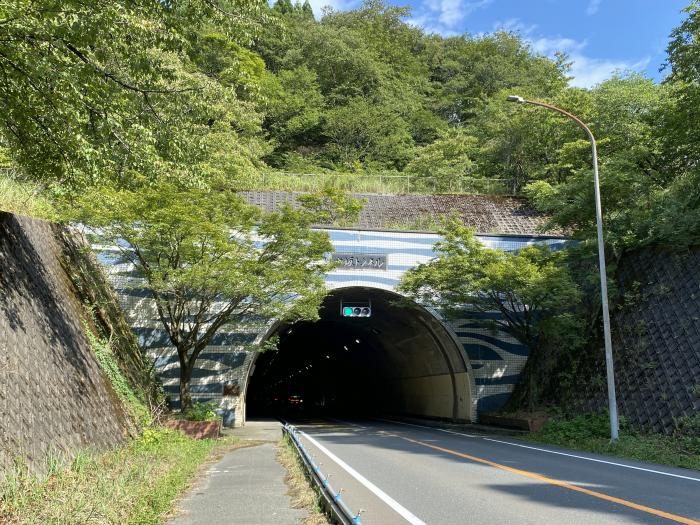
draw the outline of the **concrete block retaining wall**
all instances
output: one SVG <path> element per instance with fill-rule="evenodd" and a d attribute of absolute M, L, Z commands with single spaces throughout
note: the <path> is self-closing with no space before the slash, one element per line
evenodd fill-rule
<path fill-rule="evenodd" d="M 25 460 L 31 469 L 41 470 L 48 454 L 70 457 L 76 450 L 88 447 L 103 448 L 119 442 L 127 433 L 129 425 L 120 403 L 100 368 L 87 341 L 82 323 L 83 311 L 61 262 L 62 252 L 57 227 L 45 222 L 0 212 L 0 471 L 17 458 Z"/>
<path fill-rule="evenodd" d="M 679 418 L 700 413 L 700 247 L 680 252 L 660 251 L 648 249 L 636 251 L 625 256 L 621 262 L 618 272 L 622 304 L 612 317 L 613 342 L 620 413 L 636 426 L 647 430 L 670 432 L 675 429 L 675 421 Z M 597 396 L 598 406 L 604 406 L 604 396 Z"/>

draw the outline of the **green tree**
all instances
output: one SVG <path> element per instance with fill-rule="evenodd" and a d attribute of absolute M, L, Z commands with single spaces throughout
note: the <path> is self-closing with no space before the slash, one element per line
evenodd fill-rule
<path fill-rule="evenodd" d="M 700 2 L 693 0 L 685 10 L 687 17 L 671 34 L 671 39 L 667 49 L 670 74 L 665 83 L 672 95 L 657 116 L 660 124 L 658 136 L 662 146 L 663 162 L 668 168 L 670 181 L 665 188 L 654 195 L 650 205 L 652 212 L 646 226 L 647 240 L 679 248 L 700 243 L 700 168 L 698 161 L 700 152 Z"/>
<path fill-rule="evenodd" d="M 417 154 L 405 145 L 428 146 L 442 137 L 450 125 L 462 128 L 479 139 L 478 176 L 497 178 L 511 178 L 517 191 L 530 181 L 530 171 L 540 169 L 542 156 L 527 148 L 535 142 L 530 123 L 521 117 L 515 126 L 509 119 L 515 108 L 502 111 L 500 97 L 504 89 L 513 89 L 537 97 L 554 97 L 566 89 L 566 58 L 562 57 L 555 61 L 535 54 L 520 36 L 503 32 L 476 38 L 465 35 L 446 39 L 436 35 L 426 36 L 422 30 L 408 23 L 410 8 L 390 5 L 380 0 L 365 0 L 360 8 L 347 11 L 325 11 L 320 21 L 291 12 L 279 15 L 280 26 L 264 30 L 254 44 L 273 76 L 304 69 L 315 73 L 315 85 L 308 84 L 293 92 L 291 97 L 301 102 L 305 93 L 311 102 L 317 99 L 317 88 L 325 103 L 318 111 L 324 133 L 302 133 L 289 142 L 280 141 L 270 161 L 282 167 L 288 159 L 304 155 L 312 162 L 325 167 L 342 165 L 373 169 L 403 169 Z M 387 147 L 395 150 L 383 158 L 376 151 L 368 155 L 368 143 L 379 143 L 362 136 L 358 127 L 363 124 L 368 128 L 367 135 L 376 135 L 375 130 L 389 135 Z M 267 122 L 285 121 L 284 111 L 275 111 L 276 99 L 271 95 L 267 105 L 272 111 Z M 380 120 L 387 118 L 398 127 L 396 133 L 383 129 Z M 347 141 L 341 136 L 349 131 Z M 290 107 L 301 108 L 297 102 Z"/>
<path fill-rule="evenodd" d="M 514 89 L 540 97 L 553 96 L 566 86 L 565 65 L 534 54 L 523 39 L 516 34 L 505 32 L 496 33 L 475 38 L 465 35 L 446 38 L 432 37 L 432 44 L 426 52 L 431 71 L 431 77 L 435 91 L 433 98 L 435 109 L 443 118 L 454 124 L 465 124 L 478 114 L 487 100 L 505 89 Z"/>
<path fill-rule="evenodd" d="M 291 0 L 276 0 L 273 7 L 274 10 L 281 14 L 288 14 L 294 12 L 294 7 Z"/>
<path fill-rule="evenodd" d="M 412 138 L 417 144 L 425 144 L 437 138 L 439 130 L 444 129 L 445 123 L 432 111 L 430 97 L 432 90 L 430 82 L 430 71 L 425 56 L 426 41 L 422 31 L 405 22 L 410 15 L 410 8 L 393 6 L 380 0 L 366 0 L 357 10 L 327 13 L 322 20 L 322 24 L 332 30 L 358 36 L 364 64 L 376 71 L 376 81 L 369 90 L 358 91 L 367 99 L 380 106 L 391 108 L 407 125 Z"/>
<path fill-rule="evenodd" d="M 326 188 L 320 192 L 309 194 L 300 195 L 297 200 L 307 209 L 316 214 L 316 220 L 318 224 L 329 225 L 349 226 L 356 223 L 364 203 L 364 201 L 350 196 L 339 190 L 332 188 Z"/>
<path fill-rule="evenodd" d="M 511 91 L 500 91 L 476 114 L 467 127 L 468 132 L 478 138 L 479 148 L 475 157 L 481 177 L 506 179 L 511 187 L 518 192 L 532 180 L 543 180 L 553 183 L 559 183 L 566 179 L 574 169 L 585 165 L 585 154 L 578 143 L 584 143 L 580 130 L 557 115 L 540 108 L 518 106 L 506 103 L 505 98 Z M 587 120 L 592 111 L 592 98 L 588 90 L 570 89 L 560 93 L 551 102 L 575 113 Z M 528 92 L 519 92 L 529 97 Z"/>
<path fill-rule="evenodd" d="M 0 88 L 0 108 L 5 116 L 0 124 L 1 140 L 9 146 L 14 162 L 26 176 L 66 191 L 101 182 L 127 183 L 135 175 L 150 177 L 171 169 L 170 176 L 201 173 L 228 148 L 205 154 L 208 160 L 203 162 L 201 152 L 210 150 L 214 144 L 221 144 L 228 127 L 228 138 L 244 137 L 241 143 L 228 145 L 239 156 L 250 145 L 246 136 L 257 127 L 254 112 L 239 101 L 231 90 L 198 71 L 187 56 L 196 35 L 211 23 L 229 35 L 247 42 L 254 32 L 261 4 L 258 0 L 228 1 L 157 2 L 50 0 L 35 2 L 7 0 L 0 3 L 0 67 L 4 76 Z M 221 162 L 213 171 L 226 170 Z M 243 157 L 255 158 L 258 151 Z"/>
<path fill-rule="evenodd" d="M 405 168 L 405 172 L 416 176 L 415 183 L 420 187 L 435 191 L 455 191 L 460 189 L 460 181 L 473 175 L 475 167 L 473 160 L 477 146 L 477 138 L 467 135 L 462 129 L 449 129 L 433 142 L 417 149 L 414 157 Z"/>
<path fill-rule="evenodd" d="M 665 105 L 669 90 L 637 74 L 613 77 L 574 100 L 562 94 L 560 105 L 566 107 L 575 106 L 578 99 L 580 109 L 571 110 L 589 123 L 598 140 L 601 187 L 607 243 L 613 248 L 612 256 L 619 256 L 626 249 L 638 243 L 645 237 L 644 228 L 654 195 L 668 184 L 669 173 L 665 167 L 656 126 L 659 109 Z M 558 143 L 542 144 L 541 148 L 550 150 L 545 153 L 550 160 L 542 172 L 541 180 L 527 184 L 525 193 L 540 210 L 550 214 L 552 226 L 570 231 L 579 239 L 592 239 L 596 237 L 590 146 L 580 130 L 571 123 L 558 119 L 550 124 L 567 130 L 558 132 L 562 138 Z"/>
<path fill-rule="evenodd" d="M 552 251 L 544 246 L 531 246 L 514 253 L 486 248 L 459 220 L 453 218 L 445 224 L 442 234 L 444 239 L 436 245 L 437 258 L 406 272 L 399 286 L 400 290 L 422 303 L 437 307 L 449 313 L 459 313 L 466 309 L 479 312 L 498 312 L 502 317 L 494 322 L 499 327 L 533 350 L 537 348 L 542 338 L 547 332 L 560 335 L 570 333 L 576 336 L 575 320 L 570 311 L 579 302 L 580 292 L 564 264 L 565 254 L 561 251 Z"/>
<path fill-rule="evenodd" d="M 286 153 L 296 151 L 299 147 L 310 148 L 318 145 L 320 141 L 321 121 L 325 104 L 324 98 L 320 91 L 316 73 L 304 66 L 291 70 L 282 70 L 276 75 L 268 74 L 265 78 L 263 90 L 264 99 L 260 105 L 265 115 L 264 126 L 275 146 L 275 151 L 267 158 L 274 166 L 284 162 L 278 158 Z"/>
<path fill-rule="evenodd" d="M 196 42 L 192 47 L 189 54 L 200 71 L 209 77 L 213 78 L 227 85 L 235 87 L 237 95 L 244 100 L 256 100 L 261 82 L 265 72 L 265 64 L 260 56 L 240 45 L 222 31 L 211 28 L 196 35 Z"/>
<path fill-rule="evenodd" d="M 230 191 L 215 191 L 163 183 L 136 190 L 113 190 L 89 193 L 81 200 L 77 219 L 93 227 L 102 242 L 117 247 L 141 277 L 141 283 L 152 295 L 155 312 L 177 353 L 180 366 L 180 396 L 183 410 L 191 406 L 190 383 L 193 368 L 200 354 L 218 332 L 225 328 L 231 331 L 244 329 L 253 316 L 284 319 L 299 318 L 314 319 L 321 299 L 325 292 L 323 275 L 330 267 L 323 255 L 332 250 L 326 233 L 308 229 L 318 215 L 304 208 L 284 207 L 279 212 L 263 214 Z"/>
<path fill-rule="evenodd" d="M 696 159 L 700 156 L 700 14 L 700 1 L 692 0 L 689 6 L 684 10 L 687 16 L 681 24 L 672 31 L 667 49 L 668 61 L 665 67 L 671 71 L 665 83 L 673 87 L 674 104 L 669 107 L 665 118 L 663 131 L 666 138 L 666 149 L 667 161 L 671 161 L 677 170 L 689 170 L 697 167 Z"/>
<path fill-rule="evenodd" d="M 314 19 L 314 15 L 313 10 L 308 0 L 304 0 L 304 3 L 303 3 L 301 8 L 303 17 L 308 20 L 312 20 Z"/>
<path fill-rule="evenodd" d="M 378 105 L 360 97 L 352 99 L 346 106 L 333 108 L 326 113 L 323 128 L 323 134 L 326 138 L 326 156 L 341 166 L 350 167 L 357 162 L 380 168 L 403 168 L 411 156 L 413 147 L 413 141 L 406 122 L 389 107 Z"/>

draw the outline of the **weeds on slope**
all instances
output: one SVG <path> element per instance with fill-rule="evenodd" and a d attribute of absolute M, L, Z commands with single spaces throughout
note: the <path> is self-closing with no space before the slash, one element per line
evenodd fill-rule
<path fill-rule="evenodd" d="M 49 199 L 44 196 L 37 185 L 33 183 L 21 181 L 15 177 L 12 171 L 0 166 L 0 211 L 4 211 L 16 214 L 30 216 L 36 218 L 50 220 L 55 220 L 57 217 L 56 211 Z"/>
<path fill-rule="evenodd" d="M 165 429 L 146 429 L 140 438 L 101 454 L 86 452 L 80 454 L 66 467 L 55 461 L 48 462 L 48 473 L 41 477 L 30 474 L 24 465 L 19 464 L 5 472 L 5 479 L 0 482 L 0 522 L 14 525 L 43 524 L 65 525 L 78 523 L 151 525 L 161 523 L 175 501 L 189 485 L 201 464 L 208 460 L 214 451 L 222 446 L 231 446 L 236 440 L 229 438 L 221 440 L 194 440 L 176 431 Z"/>
<path fill-rule="evenodd" d="M 292 501 L 292 508 L 305 510 L 310 514 L 302 521 L 303 525 L 331 525 L 321 506 L 321 496 L 309 480 L 304 466 L 289 438 L 285 437 L 278 445 L 277 459 L 282 464 L 286 471 L 285 481 L 289 489 L 288 493 Z"/>
<path fill-rule="evenodd" d="M 700 470 L 700 414 L 690 418 L 681 418 L 676 423 L 677 430 L 671 435 L 637 432 L 622 421 L 619 440 L 615 443 L 610 443 L 610 427 L 607 413 L 579 415 L 571 418 L 556 418 L 549 421 L 540 431 L 523 436 L 525 440 L 571 448 L 597 453 L 629 458 L 647 462 L 691 469 Z"/>

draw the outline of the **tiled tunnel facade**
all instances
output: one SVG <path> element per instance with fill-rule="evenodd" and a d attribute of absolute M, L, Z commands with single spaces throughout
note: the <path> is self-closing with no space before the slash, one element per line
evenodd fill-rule
<path fill-rule="evenodd" d="M 466 312 L 462 319 L 445 321 L 445 326 L 461 344 L 461 350 L 470 370 L 470 398 L 472 402 L 471 419 L 475 418 L 478 412 L 496 410 L 506 402 L 518 380 L 529 350 L 506 333 L 483 327 L 479 323 L 486 314 Z M 434 246 L 440 239 L 438 234 L 336 229 L 326 229 L 336 253 L 361 255 L 366 254 L 386 256 L 386 268 L 337 269 L 326 275 L 327 288 L 365 287 L 393 291 L 405 271 L 435 257 Z M 244 396 L 255 353 L 250 347 L 264 336 L 268 325 L 262 325 L 246 333 L 220 333 L 199 358 L 192 380 L 193 400 L 201 402 L 214 401 L 219 405 L 226 425 L 240 425 L 244 419 Z M 178 363 L 146 291 L 138 286 L 138 279 L 116 251 L 102 250 L 98 256 L 105 265 L 132 327 L 141 343 L 155 362 L 157 371 L 173 404 L 177 407 L 178 385 Z M 562 245 L 565 239 L 532 236 L 482 235 L 478 239 L 488 247 L 512 251 L 534 243 Z"/>

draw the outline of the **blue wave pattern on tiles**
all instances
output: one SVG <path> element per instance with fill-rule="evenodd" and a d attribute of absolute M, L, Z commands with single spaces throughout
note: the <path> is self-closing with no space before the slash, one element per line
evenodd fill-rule
<path fill-rule="evenodd" d="M 156 348 L 171 347 L 172 345 L 165 329 L 158 327 L 132 327 L 132 330 L 135 334 L 140 345 L 145 348 Z M 228 332 L 220 332 L 213 337 L 210 343 L 211 346 L 223 346 L 252 344 L 258 334 Z"/>
<path fill-rule="evenodd" d="M 493 328 L 493 321 L 502 318 L 497 312 L 477 312 L 465 311 L 461 319 L 445 321 L 463 348 L 465 358 L 470 363 L 473 382 L 471 396 L 477 411 L 498 409 L 505 403 L 517 382 L 528 355 L 528 349 L 508 334 Z M 429 233 L 390 232 L 326 229 L 336 252 L 363 254 L 381 254 L 387 257 L 386 269 L 356 269 L 338 268 L 327 275 L 326 282 L 329 289 L 349 287 L 368 287 L 394 291 L 405 271 L 436 258 L 435 244 L 441 240 L 440 235 Z M 139 341 L 154 361 L 155 366 L 174 407 L 178 407 L 178 359 L 154 311 L 150 294 L 133 272 L 127 260 L 116 250 L 110 250 L 98 247 L 98 259 L 106 268 Z M 220 404 L 225 423 L 231 425 L 242 416 L 240 399 L 223 396 L 224 384 L 235 384 L 243 392 L 254 354 L 246 348 L 257 338 L 257 333 L 224 332 L 218 334 L 210 346 L 202 354 L 193 373 L 191 388 L 194 401 L 213 401 Z M 566 244 L 566 239 L 486 235 L 477 237 L 486 247 L 510 251 L 516 251 L 532 244 L 545 244 L 557 250 Z"/>

